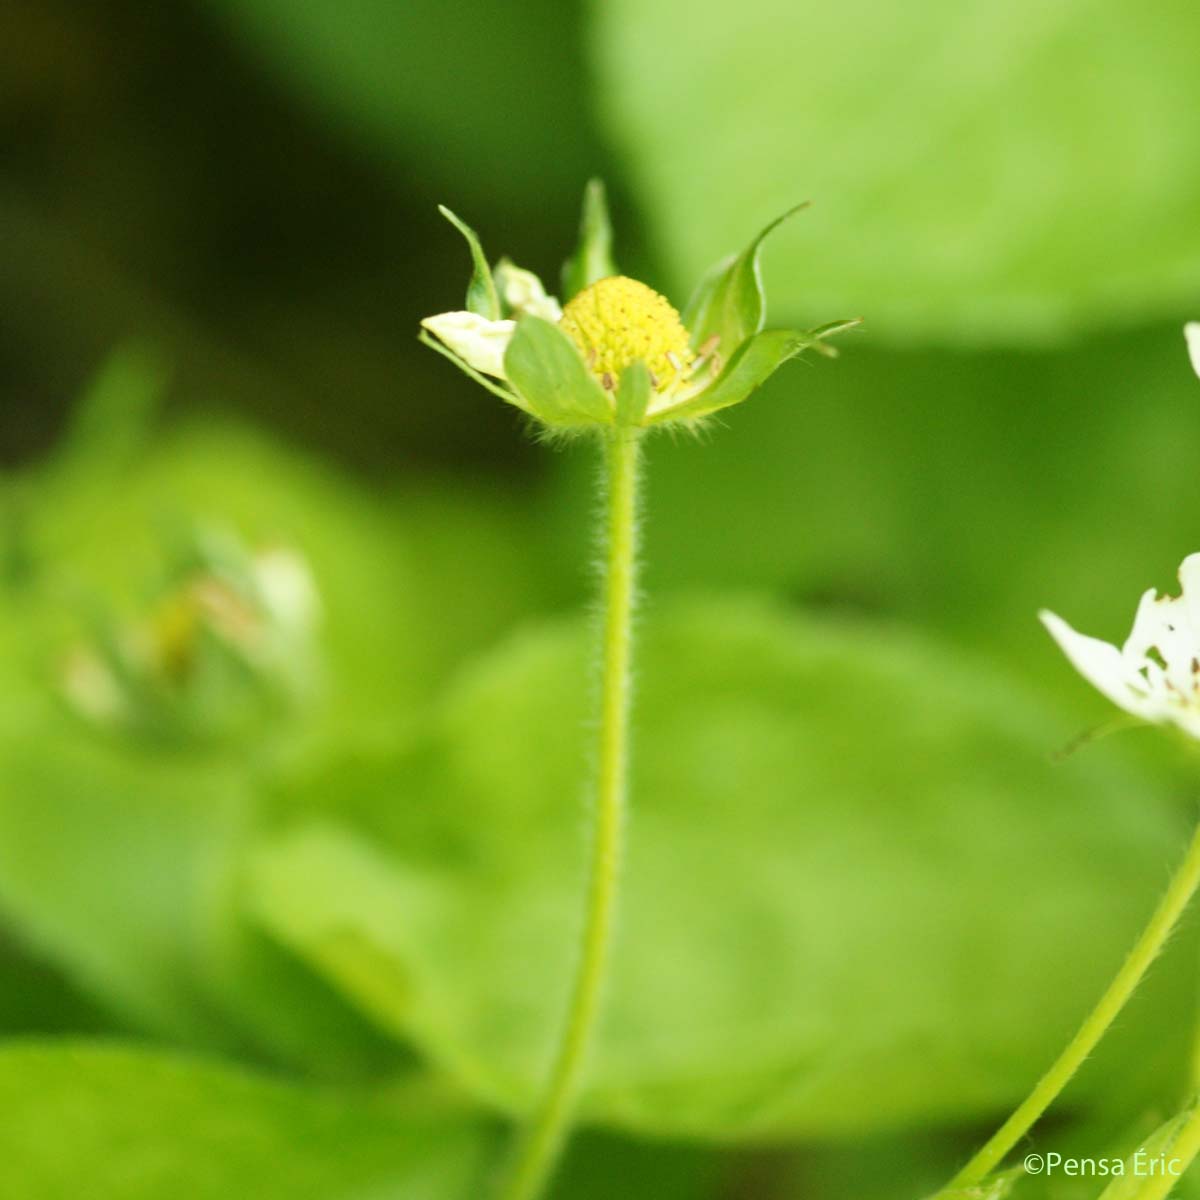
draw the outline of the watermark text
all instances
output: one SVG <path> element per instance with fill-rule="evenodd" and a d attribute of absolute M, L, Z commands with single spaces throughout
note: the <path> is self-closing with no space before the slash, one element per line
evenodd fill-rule
<path fill-rule="evenodd" d="M 1083 1157 L 1067 1156 L 1054 1152 L 1028 1154 L 1024 1160 L 1025 1171 L 1031 1175 L 1061 1175 L 1069 1177 L 1124 1177 L 1145 1178 L 1160 1177 L 1179 1178 L 1183 1173 L 1185 1164 L 1182 1159 L 1167 1153 L 1156 1154 L 1140 1150 L 1130 1158 Z"/>

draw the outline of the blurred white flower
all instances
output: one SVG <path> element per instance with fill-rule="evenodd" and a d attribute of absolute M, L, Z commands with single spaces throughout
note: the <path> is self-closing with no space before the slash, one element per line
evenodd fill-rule
<path fill-rule="evenodd" d="M 231 533 L 204 527 L 189 532 L 182 565 L 170 573 L 145 610 L 131 620 L 108 620 L 68 655 L 62 667 L 61 690 L 71 707 L 94 724 L 112 728 L 213 734 L 244 727 L 279 700 L 289 705 L 311 695 L 319 667 L 316 638 L 322 609 L 314 577 L 304 557 L 292 550 L 278 546 L 254 553 Z"/>
<path fill-rule="evenodd" d="M 1158 596 L 1153 588 L 1143 594 L 1130 635 L 1121 648 L 1077 632 L 1058 616 L 1043 610 L 1041 620 L 1077 670 L 1102 693 L 1129 714 L 1155 724 L 1174 724 L 1191 736 L 1200 739 L 1200 552 L 1186 558 L 1179 569 L 1180 597 Z"/>
<path fill-rule="evenodd" d="M 1200 322 L 1189 322 L 1185 327 L 1184 331 L 1192 364 L 1198 376 L 1200 376 Z"/>

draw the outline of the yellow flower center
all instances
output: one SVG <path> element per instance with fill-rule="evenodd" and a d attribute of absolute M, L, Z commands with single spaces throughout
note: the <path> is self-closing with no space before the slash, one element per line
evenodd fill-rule
<path fill-rule="evenodd" d="M 678 313 L 664 297 L 642 283 L 621 275 L 602 279 L 582 290 L 565 307 L 560 326 L 581 350 L 590 369 L 607 390 L 615 389 L 623 370 L 639 359 L 646 363 L 655 390 L 662 392 L 678 381 L 693 359 L 688 336 Z"/>

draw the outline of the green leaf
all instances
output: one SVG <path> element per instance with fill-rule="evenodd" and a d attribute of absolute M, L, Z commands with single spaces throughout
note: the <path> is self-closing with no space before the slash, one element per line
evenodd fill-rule
<path fill-rule="evenodd" d="M 617 424 L 631 428 L 641 425 L 651 398 L 651 382 L 649 370 L 643 361 L 638 360 L 625 369 L 621 376 L 616 395 L 616 414 Z"/>
<path fill-rule="evenodd" d="M 439 205 L 439 211 L 463 236 L 467 242 L 472 259 L 473 269 L 466 296 L 466 309 L 489 320 L 500 320 L 502 313 L 501 305 L 491 270 L 476 233 L 444 205 Z"/>
<path fill-rule="evenodd" d="M 110 1030 L 113 1023 L 95 1004 L 69 983 L 61 973 L 13 944 L 10 930 L 5 930 L 0 948 L 0 973 L 5 981 L 0 996 L 0 1036 L 9 1037 L 16 1035 L 42 1035 L 68 1032 L 78 1035 L 84 1032 L 91 1034 Z"/>
<path fill-rule="evenodd" d="M 1038 0 L 964 8 L 950 0 L 924 0 L 882 7 L 874 0 L 833 5 L 789 0 L 750 0 L 686 21 L 687 53 L 664 55 L 683 35 L 677 0 L 621 0 L 598 7 L 593 27 L 597 90 L 611 135 L 630 162 L 649 223 L 649 240 L 682 282 L 697 278 L 717 248 L 739 241 L 749 219 L 781 210 L 793 201 L 799 181 L 816 203 L 801 236 L 780 239 L 773 252 L 772 306 L 790 325 L 807 328 L 832 311 L 865 311 L 878 335 L 900 342 L 1042 343 L 1089 328 L 1185 316 L 1200 290 L 1200 168 L 1189 114 L 1200 110 L 1200 75 L 1195 64 L 1195 9 L 1190 0 L 1165 0 L 1149 29 L 1139 0 L 1046 6 Z"/>
<path fill-rule="evenodd" d="M 0 777 L 0 911 L 25 943 L 128 1025 L 200 1046 L 235 1047 L 249 1038 L 271 1055 L 335 1076 L 366 1075 L 395 1060 L 337 997 L 239 921 L 237 867 L 254 827 L 257 804 L 246 780 L 234 767 L 199 757 L 129 753 L 42 713 L 36 700 L 25 697 L 27 712 L 20 724 L 7 721 L 0 737 L 4 765 Z"/>
<path fill-rule="evenodd" d="M 194 763 L 187 772 L 148 762 L 136 770 L 107 748 L 68 734 L 30 704 L 33 716 L 4 728 L 3 798 L 0 802 L 0 907 L 37 952 L 65 966 L 77 983 L 140 1027 L 212 1045 L 224 1037 L 215 1005 L 200 987 L 195 959 L 216 897 L 229 882 L 224 878 L 247 804 L 244 785 L 227 770 Z"/>
<path fill-rule="evenodd" d="M 791 216 L 808 205 L 800 203 L 766 226 L 741 253 L 721 261 L 702 278 L 689 300 L 682 317 L 684 325 L 690 331 L 693 350 L 716 337 L 718 352 L 728 358 L 750 337 L 761 330 L 765 321 L 766 305 L 761 276 L 760 255 L 762 243 L 768 235 Z"/>
<path fill-rule="evenodd" d="M 1104 749 L 1055 767 L 1047 754 L 1070 734 L 1026 694 L 958 654 L 868 627 L 794 620 L 767 606 L 730 602 L 655 607 L 641 632 L 631 822 L 613 979 L 583 1108 L 588 1119 L 640 1132 L 730 1139 L 845 1134 L 927 1120 L 989 1120 L 1021 1097 L 1108 979 L 1158 896 L 1163 869 L 1185 838 L 1166 796 Z M 313 820 L 265 844 L 250 874 L 254 909 L 265 927 L 314 965 L 382 1027 L 417 1043 L 481 1097 L 514 1112 L 531 1103 L 567 996 L 586 867 L 580 807 L 590 754 L 590 622 L 531 630 L 484 662 L 451 694 L 429 733 L 402 757 L 335 767 L 309 781 Z M 1190 1031 L 1168 1017 L 1191 993 L 1191 948 L 1184 944 L 1160 967 L 1123 1022 L 1127 1053 L 1170 1079 Z M 1090 1078 L 1110 1089 L 1128 1070 L 1101 1054 Z"/>
<path fill-rule="evenodd" d="M 204 1061 L 106 1043 L 12 1043 L 0 1051 L 0 1102 L 7 1117 L 0 1127 L 0 1156 L 4 1163 L 4 1195 L 25 1200 L 61 1200 L 86 1195 L 87 1200 L 162 1200 L 169 1196 L 214 1200 L 253 1196 L 257 1200 L 357 1200 L 402 1196 L 406 1200 L 461 1200 L 480 1184 L 486 1141 L 478 1125 L 461 1116 L 389 1112 L 387 1105 L 284 1084 Z"/>
<path fill-rule="evenodd" d="M 612 257 L 612 231 L 603 181 L 592 178 L 585 189 L 578 247 L 573 255 L 563 265 L 563 295 L 565 303 L 584 288 L 604 278 L 616 275 L 618 271 Z"/>
<path fill-rule="evenodd" d="M 742 344 L 713 383 L 697 395 L 677 405 L 661 410 L 652 419 L 652 423 L 699 418 L 743 402 L 783 364 L 816 343 L 809 335 L 786 330 L 773 330 L 755 335 Z"/>
<path fill-rule="evenodd" d="M 612 424 L 613 410 L 608 397 L 586 366 L 578 350 L 557 325 L 537 317 L 526 315 L 520 319 L 505 355 L 505 373 L 536 417 L 551 427 L 569 427 L 587 424 Z"/>

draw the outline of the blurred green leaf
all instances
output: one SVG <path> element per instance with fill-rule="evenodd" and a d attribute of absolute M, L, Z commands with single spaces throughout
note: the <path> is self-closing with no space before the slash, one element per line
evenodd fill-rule
<path fill-rule="evenodd" d="M 728 1138 L 859 1132 L 915 1120 L 990 1116 L 1022 1095 L 1107 979 L 1157 895 L 1163 866 L 1182 839 L 1159 792 L 1106 756 L 1051 767 L 1046 753 L 1066 735 L 1028 696 L 952 654 L 866 627 L 794 622 L 748 601 L 655 610 L 642 633 L 632 825 L 616 971 L 584 1110 L 589 1119 L 650 1133 Z M 510 1110 L 530 1103 L 566 996 L 585 854 L 579 807 L 586 771 L 590 637 L 573 624 L 530 632 L 479 665 L 451 695 L 433 729 L 402 761 L 344 761 L 309 782 L 310 822 L 264 847 L 254 874 L 257 909 L 267 928 L 324 972 L 384 1027 L 413 1038 L 483 1097 Z M 1128 1019 L 1135 1028 L 1189 1002 L 1190 971 L 1161 970 Z M 1131 1054 L 1161 1079 L 1183 1055 L 1156 1030 L 1153 1053 L 1140 1040 Z"/>
<path fill-rule="evenodd" d="M 36 1042 L 11 1044 L 0 1052 L 0 1102 L 7 1116 L 0 1130 L 0 1156 L 4 1163 L 0 1194 L 20 1200 L 161 1200 L 168 1196 L 207 1200 L 254 1196 L 255 1200 L 360 1200 L 402 1196 L 406 1200 L 465 1200 L 480 1177 L 484 1140 L 477 1125 L 461 1117 L 389 1113 L 384 1105 L 288 1086 L 211 1063 L 116 1045 Z"/>
<path fill-rule="evenodd" d="M 24 722 L 6 722 L 0 824 L 0 905 L 40 953 L 66 966 L 76 980 L 127 1018 L 159 1032 L 211 1042 L 219 1039 L 217 1015 L 200 993 L 194 959 L 207 927 L 202 899 L 211 905 L 229 881 L 224 877 L 246 808 L 245 784 L 233 773 L 210 764 L 190 763 L 185 771 L 147 760 L 136 771 L 110 750 L 66 735 L 30 703 Z"/>
<path fill-rule="evenodd" d="M 23 940 L 128 1023 L 188 1043 L 236 1048 L 254 1044 L 271 1055 L 337 1075 L 363 1074 L 396 1062 L 350 1010 L 308 973 L 240 925 L 238 863 L 258 815 L 250 777 L 235 764 L 207 757 L 165 754 L 137 756 L 49 716 L 30 699 L 25 721 L 4 724 L 0 798 L 0 906 Z"/>
<path fill-rule="evenodd" d="M 628 155 L 645 201 L 650 228 L 676 279 L 693 280 L 719 252 L 740 244 L 747 226 L 793 204 L 798 190 L 817 202 L 811 216 L 773 244 L 771 302 L 788 323 L 808 325 L 840 311 L 864 312 L 874 329 L 894 340 L 1016 342 L 1057 338 L 1069 330 L 1176 314 L 1193 304 L 1200 284 L 1200 156 L 1193 114 L 1200 105 L 1193 0 L 1164 0 L 1150 21 L 1137 0 L 1047 6 L 1034 0 L 999 6 L 964 6 L 945 0 L 886 6 L 867 0 L 838 4 L 768 0 L 685 10 L 674 0 L 620 0 L 596 6 L 594 29 L 598 93 L 611 133 Z"/>
<path fill-rule="evenodd" d="M 14 944 L 7 930 L 0 927 L 0 975 L 5 983 L 0 993 L 0 1036 L 39 1035 L 63 1032 L 92 1033 L 111 1030 L 113 1022 L 58 971 Z"/>
<path fill-rule="evenodd" d="M 530 492 L 514 487 L 508 479 L 443 475 L 406 479 L 388 500 L 395 513 L 408 582 L 411 634 L 419 639 L 422 652 L 420 680 L 441 684 L 451 669 L 488 648 L 521 621 L 575 602 L 576 596 L 560 562 L 547 552 L 542 531 L 551 500 L 542 489 Z"/>
<path fill-rule="evenodd" d="M 210 6 L 309 104 L 335 118 L 340 129 L 404 171 L 409 181 L 418 162 L 420 183 L 435 190 L 452 189 L 455 196 L 515 210 L 552 203 L 573 204 L 580 183 L 594 168 L 595 144 L 587 108 L 579 5 L 555 0 L 527 0 L 517 5 L 449 5 L 437 0 L 354 0 L 340 4 L 296 4 L 286 0 L 210 0 Z M 447 60 L 453 61 L 453 79 L 447 77 Z"/>

